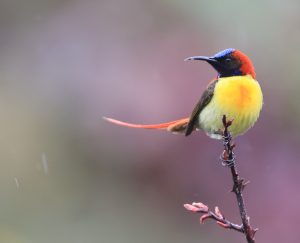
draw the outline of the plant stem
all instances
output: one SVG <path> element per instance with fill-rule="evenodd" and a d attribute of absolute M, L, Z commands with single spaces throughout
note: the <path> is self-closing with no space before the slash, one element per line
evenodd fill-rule
<path fill-rule="evenodd" d="M 232 121 L 227 121 L 225 114 L 222 121 L 224 126 L 223 137 L 224 151 L 222 155 L 222 159 L 223 163 L 229 167 L 231 171 L 233 183 L 233 187 L 232 192 L 234 192 L 236 196 L 240 213 L 241 218 L 243 226 L 244 233 L 246 237 L 248 243 L 255 243 L 254 236 L 257 229 L 253 229 L 250 224 L 249 219 L 246 212 L 245 204 L 242 192 L 244 188 L 247 183 L 244 182 L 244 179 L 240 178 L 238 174 L 237 169 L 235 158 L 233 151 L 235 146 L 232 142 L 232 138 L 229 131 L 228 132 L 228 127 L 232 125 Z"/>

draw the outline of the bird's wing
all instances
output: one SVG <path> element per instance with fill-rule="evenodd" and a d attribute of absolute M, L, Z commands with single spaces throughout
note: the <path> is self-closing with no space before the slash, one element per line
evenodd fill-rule
<path fill-rule="evenodd" d="M 185 135 L 187 136 L 191 134 L 195 128 L 195 124 L 198 120 L 199 115 L 202 110 L 208 105 L 212 98 L 214 93 L 214 89 L 218 79 L 216 79 L 211 82 L 203 93 L 199 101 L 193 110 L 186 128 Z"/>
<path fill-rule="evenodd" d="M 154 129 L 162 129 L 175 133 L 184 133 L 186 129 L 187 125 L 189 121 L 189 118 L 185 118 L 169 122 L 157 124 L 153 124 L 145 125 L 129 123 L 114 119 L 105 117 L 103 117 L 106 121 L 119 125 L 132 128 Z"/>

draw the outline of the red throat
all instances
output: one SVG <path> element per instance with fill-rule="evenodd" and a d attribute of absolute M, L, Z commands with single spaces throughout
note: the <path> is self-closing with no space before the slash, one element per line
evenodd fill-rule
<path fill-rule="evenodd" d="M 243 74 L 245 75 L 250 74 L 254 79 L 256 78 L 256 74 L 253 66 L 251 61 L 250 60 L 245 54 L 238 50 L 235 50 L 233 54 L 232 55 L 236 58 L 240 60 L 241 64 L 242 64 L 240 69 Z"/>

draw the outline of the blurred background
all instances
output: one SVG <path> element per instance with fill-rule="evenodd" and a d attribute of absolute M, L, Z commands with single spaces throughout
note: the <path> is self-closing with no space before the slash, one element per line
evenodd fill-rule
<path fill-rule="evenodd" d="M 222 151 L 222 143 L 208 138 L 200 132 L 188 137 L 157 131 L 137 130 L 114 126 L 102 120 L 103 115 L 131 122 L 144 123 L 163 122 L 188 116 L 208 83 L 217 74 L 208 64 L 196 62 L 183 62 L 184 58 L 194 55 L 210 55 L 229 47 L 241 49 L 253 60 L 264 94 L 265 103 L 259 121 L 247 135 L 236 138 L 239 173 L 250 182 L 244 193 L 252 225 L 260 229 L 256 236 L 257 242 L 299 242 L 300 167 L 299 160 L 300 130 L 299 89 L 300 2 L 295 0 L 281 1 L 227 1 L 223 3 L 217 1 L 141 0 L 62 0 L 58 1 L 42 0 L 1 0 L 0 7 L 0 153 L 0 241 L 12 243 L 51 242 L 64 243 L 99 242 L 103 243 L 162 242 L 166 243 L 193 242 L 245 242 L 244 235 L 222 229 L 209 220 L 203 225 L 199 225 L 199 215 L 189 213 L 182 206 L 185 202 L 202 201 L 212 208 L 217 205 L 226 217 L 236 223 L 240 222 L 236 199 L 230 191 L 232 184 L 229 170 L 221 166 L 219 156 Z"/>

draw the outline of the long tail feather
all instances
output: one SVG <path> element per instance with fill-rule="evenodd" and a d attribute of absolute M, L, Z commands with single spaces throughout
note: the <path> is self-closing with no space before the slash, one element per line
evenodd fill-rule
<path fill-rule="evenodd" d="M 186 118 L 173 121 L 164 123 L 156 124 L 148 124 L 146 125 L 129 123 L 118 120 L 111 118 L 103 117 L 105 120 L 114 124 L 127 127 L 133 128 L 152 129 L 164 129 L 173 132 L 182 132 L 185 130 L 189 120 L 189 118 Z"/>

